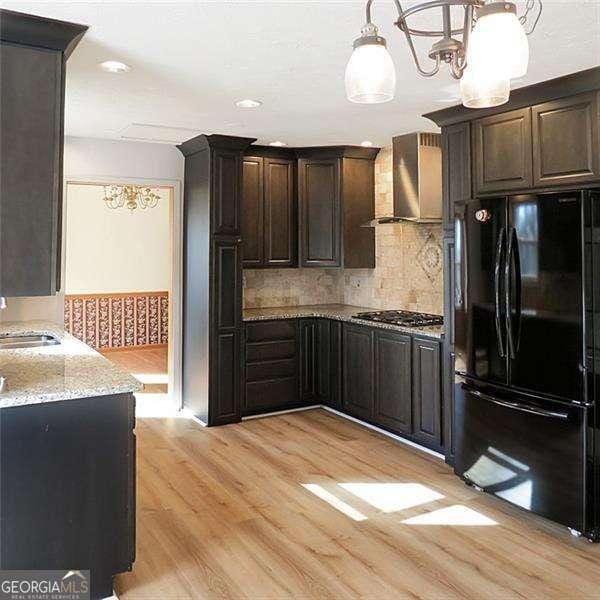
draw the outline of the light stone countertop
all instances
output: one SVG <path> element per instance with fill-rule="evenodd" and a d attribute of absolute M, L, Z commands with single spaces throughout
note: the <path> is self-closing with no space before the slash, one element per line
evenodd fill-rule
<path fill-rule="evenodd" d="M 420 327 L 408 327 L 365 320 L 355 318 L 354 315 L 361 312 L 372 312 L 380 309 L 362 307 L 340 304 L 325 304 L 321 305 L 307 305 L 284 307 L 244 309 L 243 314 L 243 320 L 247 322 L 278 319 L 307 318 L 325 318 L 364 325 L 416 335 L 425 336 L 440 339 L 444 331 L 443 325 Z"/>
<path fill-rule="evenodd" d="M 61 344 L 36 348 L 8 349 L 0 349 L 0 375 L 6 378 L 6 387 L 0 395 L 0 408 L 3 408 L 139 391 L 143 388 L 141 382 L 85 344 L 67 333 L 57 325 L 44 321 L 0 322 L 0 336 L 27 335 L 50 335 L 60 340 Z"/>

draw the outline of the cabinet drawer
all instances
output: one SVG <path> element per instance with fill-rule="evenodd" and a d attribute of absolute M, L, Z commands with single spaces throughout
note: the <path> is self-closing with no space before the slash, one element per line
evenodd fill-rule
<path fill-rule="evenodd" d="M 296 377 L 288 377 L 290 378 L 276 379 L 268 381 L 252 382 L 246 384 L 245 404 L 245 413 L 269 409 L 281 409 L 298 402 L 299 393 L 298 386 L 298 382 Z"/>
<path fill-rule="evenodd" d="M 278 360 L 255 363 L 248 364 L 246 368 L 246 382 L 254 382 L 287 377 L 294 377 L 297 372 L 297 361 L 295 357 L 290 359 Z"/>
<path fill-rule="evenodd" d="M 296 340 L 283 340 L 277 341 L 246 344 L 246 363 L 292 358 L 296 356 Z"/>
<path fill-rule="evenodd" d="M 296 336 L 296 319 L 288 320 L 265 321 L 246 323 L 246 341 L 250 343 L 277 340 L 287 340 L 291 339 L 295 340 Z"/>

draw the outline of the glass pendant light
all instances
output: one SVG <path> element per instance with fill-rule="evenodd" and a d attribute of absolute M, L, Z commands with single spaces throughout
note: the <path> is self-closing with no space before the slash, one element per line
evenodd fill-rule
<path fill-rule="evenodd" d="M 462 103 L 465 107 L 472 108 L 487 108 L 502 105 L 508 101 L 510 93 L 510 79 L 501 74 L 499 75 L 490 70 L 474 69 L 468 64 L 460 81 L 460 90 Z"/>
<path fill-rule="evenodd" d="M 387 49 L 385 39 L 379 36 L 375 25 L 368 23 L 362 30 L 362 35 L 354 41 L 353 52 L 348 62 L 345 73 L 345 83 L 347 99 L 352 102 L 370 104 L 386 102 L 392 100 L 395 94 L 396 76 L 393 61 Z"/>
<path fill-rule="evenodd" d="M 470 39 L 467 56 L 467 64 L 472 64 L 478 68 L 484 68 L 479 64 L 485 64 L 487 68 L 503 72 L 511 79 L 524 76 L 527 71 L 529 59 L 529 46 L 526 33 L 516 14 L 516 5 L 510 2 L 492 2 L 477 9 L 477 20 Z"/>

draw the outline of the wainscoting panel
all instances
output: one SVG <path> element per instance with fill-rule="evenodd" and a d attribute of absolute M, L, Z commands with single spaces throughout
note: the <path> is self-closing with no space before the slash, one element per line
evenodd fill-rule
<path fill-rule="evenodd" d="M 66 295 L 64 315 L 65 329 L 74 336 L 95 349 L 137 347 L 163 345 L 168 344 L 169 297 L 166 291 L 152 292 L 77 295 Z"/>

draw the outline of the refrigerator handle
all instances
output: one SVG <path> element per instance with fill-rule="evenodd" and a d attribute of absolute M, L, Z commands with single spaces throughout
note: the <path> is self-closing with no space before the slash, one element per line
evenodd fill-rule
<path fill-rule="evenodd" d="M 514 359 L 518 351 L 519 347 L 521 324 L 521 276 L 520 259 L 516 229 L 513 226 L 509 235 L 508 249 L 506 254 L 505 275 L 506 327 L 507 325 L 508 348 L 510 358 Z M 515 307 L 512 306 L 512 265 L 515 264 Z M 514 308 L 517 321 L 517 325 L 516 336 L 513 328 L 513 319 L 512 315 L 513 309 Z"/>
<path fill-rule="evenodd" d="M 504 338 L 502 334 L 502 324 L 500 307 L 501 303 L 500 284 L 500 274 L 502 256 L 506 240 L 506 228 L 502 226 L 497 243 L 495 264 L 494 273 L 495 303 L 495 323 L 499 354 L 503 359 L 506 355 L 504 345 Z"/>
<path fill-rule="evenodd" d="M 563 420 L 569 420 L 569 413 L 565 412 L 561 412 L 544 409 L 517 402 L 508 401 L 500 399 L 463 384 L 464 391 L 481 399 L 506 408 L 539 416 Z"/>

